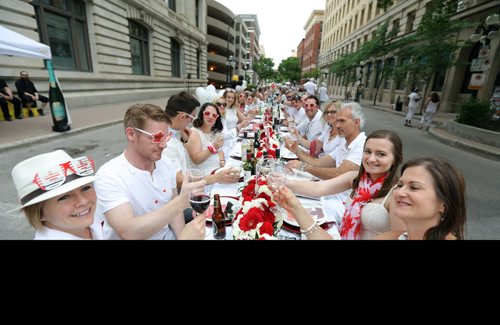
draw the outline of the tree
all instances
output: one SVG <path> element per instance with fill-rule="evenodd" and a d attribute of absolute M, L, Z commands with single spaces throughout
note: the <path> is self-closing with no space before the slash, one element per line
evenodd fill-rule
<path fill-rule="evenodd" d="M 281 80 L 285 80 L 294 83 L 300 80 L 301 76 L 301 70 L 298 58 L 296 57 L 289 57 L 281 62 L 278 68 L 278 72 L 280 76 Z"/>
<path fill-rule="evenodd" d="M 415 34 L 407 39 L 413 44 L 400 48 L 397 54 L 400 57 L 405 58 L 405 64 L 398 65 L 395 72 L 398 77 L 405 75 L 410 75 L 413 81 L 422 80 L 426 83 L 423 96 L 425 99 L 433 78 L 437 71 L 440 71 L 458 63 L 453 58 L 453 54 L 466 43 L 458 41 L 456 35 L 463 29 L 471 25 L 469 22 L 461 20 L 451 20 L 450 17 L 454 12 L 453 7 L 447 4 L 446 0 L 438 0 L 427 9 Z M 420 112 L 421 113 L 426 101 L 422 100 Z"/>
<path fill-rule="evenodd" d="M 259 76 L 260 80 L 273 79 L 275 78 L 275 71 L 273 70 L 274 64 L 273 59 L 262 56 L 253 62 L 253 69 Z"/>

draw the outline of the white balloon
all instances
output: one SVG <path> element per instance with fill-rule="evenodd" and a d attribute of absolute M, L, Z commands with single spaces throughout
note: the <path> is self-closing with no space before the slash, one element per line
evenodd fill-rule
<path fill-rule="evenodd" d="M 216 90 L 214 86 L 213 85 L 209 85 L 206 89 L 207 92 L 212 94 L 216 94 Z"/>
<path fill-rule="evenodd" d="M 196 94 L 198 101 L 202 104 L 206 102 L 207 102 L 208 96 L 206 89 L 202 87 L 197 87 L 196 90 Z"/>

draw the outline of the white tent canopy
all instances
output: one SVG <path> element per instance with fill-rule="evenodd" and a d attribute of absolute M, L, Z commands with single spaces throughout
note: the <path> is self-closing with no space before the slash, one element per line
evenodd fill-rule
<path fill-rule="evenodd" d="M 10 30 L 0 25 L 0 55 L 7 55 L 25 57 L 34 58 L 51 59 L 51 52 L 50 47 L 42 43 L 37 42 L 23 35 Z"/>

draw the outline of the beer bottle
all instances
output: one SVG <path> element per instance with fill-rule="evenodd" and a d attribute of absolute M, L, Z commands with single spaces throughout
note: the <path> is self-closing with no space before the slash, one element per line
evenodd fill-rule
<path fill-rule="evenodd" d="M 251 152 L 249 149 L 247 149 L 246 154 L 246 160 L 243 165 L 244 175 L 244 181 L 247 182 L 252 175 L 255 175 L 255 167 L 253 164 L 253 160 Z"/>
<path fill-rule="evenodd" d="M 250 150 L 250 142 L 247 138 L 247 133 L 245 130 L 244 135 L 241 145 L 241 149 L 242 161 L 245 162 L 247 158 L 246 153 L 247 150 Z"/>
<path fill-rule="evenodd" d="M 212 221 L 213 235 L 215 239 L 225 239 L 226 235 L 226 231 L 225 216 L 221 205 L 220 198 L 219 194 L 215 194 L 214 197 L 214 212 L 212 216 Z"/>

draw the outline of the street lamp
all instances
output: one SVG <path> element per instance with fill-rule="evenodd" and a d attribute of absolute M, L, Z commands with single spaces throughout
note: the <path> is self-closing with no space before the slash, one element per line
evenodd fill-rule
<path fill-rule="evenodd" d="M 235 63 L 233 55 L 229 56 L 228 60 L 226 63 L 226 71 L 227 77 L 226 75 L 227 87 L 231 86 L 230 85 L 231 77 L 233 69 L 235 68 Z"/>
<path fill-rule="evenodd" d="M 492 14 L 485 19 L 485 23 L 477 27 L 474 34 L 471 35 L 469 39 L 472 42 L 481 42 L 485 46 L 489 46 L 491 40 L 496 39 L 500 39 L 500 33 L 499 29 L 500 23 L 500 18 L 499 14 Z"/>
<path fill-rule="evenodd" d="M 231 19 L 231 23 L 229 25 L 228 23 L 227 34 L 227 40 L 226 53 L 227 60 L 226 64 L 227 86 L 228 88 L 230 85 L 230 73 L 231 63 L 232 61 L 232 66 L 234 69 L 234 59 L 232 55 L 229 55 L 230 31 L 230 27 L 233 26 L 234 28 L 234 23 L 236 18 L 240 17 L 242 15 L 236 15 Z M 233 42 L 234 44 L 234 39 Z"/>
<path fill-rule="evenodd" d="M 472 73 L 468 89 L 472 91 L 472 97 L 477 99 L 478 90 L 482 89 L 486 81 L 491 64 L 490 45 L 491 40 L 500 39 L 500 15 L 496 13 L 488 16 L 483 23 L 477 27 L 474 33 L 468 38 L 472 42 L 480 42 L 481 46 L 478 57 L 472 60 L 470 70 Z"/>
<path fill-rule="evenodd" d="M 357 84 L 356 94 L 355 101 L 358 102 L 360 101 L 360 98 L 363 92 L 363 87 L 364 89 L 363 83 L 363 79 L 365 63 L 364 61 L 360 61 L 359 65 L 360 71 L 360 75 Z"/>

